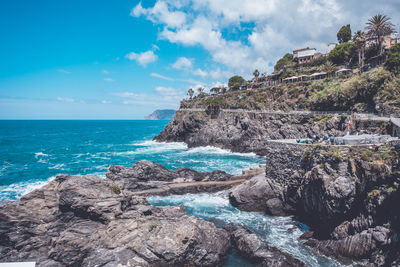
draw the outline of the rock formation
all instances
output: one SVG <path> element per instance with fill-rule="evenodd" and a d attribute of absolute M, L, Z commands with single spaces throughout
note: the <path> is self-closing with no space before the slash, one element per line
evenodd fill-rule
<path fill-rule="evenodd" d="M 120 264 L 131 266 L 215 266 L 223 260 L 230 247 L 229 235 L 225 230 L 217 228 L 211 223 L 195 217 L 186 215 L 185 207 L 153 207 L 143 198 L 133 196 L 130 191 L 116 189 L 111 180 L 94 177 L 68 176 L 59 176 L 46 186 L 23 197 L 20 201 L 2 203 L 0 210 L 0 261 L 36 261 L 38 266 L 116 266 Z"/>
<path fill-rule="evenodd" d="M 209 173 L 200 173 L 191 169 L 182 167 L 175 170 L 168 170 L 163 166 L 150 161 L 141 160 L 143 161 L 136 162 L 132 167 L 128 168 L 121 166 L 117 166 L 111 165 L 106 173 L 106 177 L 111 180 L 122 189 L 133 191 L 159 188 L 163 186 L 167 183 L 169 183 L 203 181 L 225 181 L 231 179 L 232 175 L 222 171 L 216 171 Z"/>
<path fill-rule="evenodd" d="M 400 260 L 399 246 L 400 220 L 400 211 L 397 207 L 400 200 L 400 161 L 400 145 L 386 146 L 336 147 L 328 146 L 288 144 L 276 142 L 270 142 L 267 148 L 267 168 L 265 177 L 256 177 L 238 186 L 231 191 L 230 198 L 231 203 L 241 209 L 262 211 L 274 215 L 296 215 L 300 221 L 307 223 L 311 227 L 311 231 L 302 237 L 307 240 L 306 244 L 315 248 L 326 255 L 333 256 L 342 260 L 346 258 L 361 260 L 380 266 L 387 265 Z"/>
<path fill-rule="evenodd" d="M 245 111 L 230 112 L 226 112 L 216 107 L 209 107 L 204 111 L 178 110 L 173 121 L 171 121 L 159 135 L 154 138 L 156 141 L 167 142 L 183 142 L 187 143 L 189 147 L 206 146 L 210 145 L 223 148 L 229 149 L 235 152 L 253 152 L 260 155 L 266 155 L 265 148 L 268 140 L 284 139 L 289 138 L 310 138 L 314 135 L 321 136 L 325 134 L 329 134 L 337 136 L 341 136 L 345 134 L 348 120 L 351 117 L 347 115 L 331 114 L 322 115 L 308 114 L 287 114 L 281 113 L 271 114 L 257 113 Z M 363 120 L 358 120 L 353 123 L 354 130 L 364 133 L 378 133 L 387 134 L 392 132 L 391 122 L 370 120 L 367 127 Z M 359 130 L 357 125 L 362 125 L 362 131 Z"/>
<path fill-rule="evenodd" d="M 296 266 L 300 267 L 302 266 L 307 266 L 302 262 L 289 254 L 278 249 L 270 246 L 263 241 L 254 233 L 240 226 L 230 225 L 226 225 L 225 228 L 230 232 L 231 236 L 232 244 L 239 252 L 243 256 L 259 266 L 272 267 L 285 267 Z"/>

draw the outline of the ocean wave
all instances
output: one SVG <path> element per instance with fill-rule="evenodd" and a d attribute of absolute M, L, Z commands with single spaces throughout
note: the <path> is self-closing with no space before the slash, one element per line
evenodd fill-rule
<path fill-rule="evenodd" d="M 54 169 L 65 170 L 66 165 L 64 164 L 56 164 L 56 165 L 48 167 L 48 169 Z"/>
<path fill-rule="evenodd" d="M 5 160 L 1 166 L 0 164 L 0 176 L 4 176 L 3 175 L 9 167 L 10 167 L 14 164 L 12 164 L 6 161 Z"/>
<path fill-rule="evenodd" d="M 212 146 L 203 146 L 205 147 L 200 147 L 190 148 L 186 151 L 182 153 L 191 154 L 204 154 L 223 155 L 231 156 L 248 157 L 254 158 L 259 157 L 254 153 L 243 153 L 233 152 L 227 149 L 224 149 Z"/>
<path fill-rule="evenodd" d="M 48 179 L 40 181 L 29 181 L 17 183 L 5 186 L 0 186 L 0 201 L 9 200 L 15 200 L 19 199 L 23 196 L 33 191 L 42 187 L 50 182 L 55 179 L 56 176 L 52 176 L 48 178 Z"/>
<path fill-rule="evenodd" d="M 35 158 L 38 159 L 40 157 L 48 157 L 49 155 L 42 152 L 36 152 L 35 154 Z"/>

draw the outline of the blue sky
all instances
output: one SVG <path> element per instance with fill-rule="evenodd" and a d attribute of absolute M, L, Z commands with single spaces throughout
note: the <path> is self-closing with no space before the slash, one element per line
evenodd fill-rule
<path fill-rule="evenodd" d="M 379 1 L 363 1 L 325 0 L 255 0 L 251 1 L 233 0 L 229 1 L 215 0 L 159 0 L 155 1 L 97 0 L 90 1 L 66 0 L 1 0 L 0 6 L 0 119 L 139 119 L 159 108 L 179 108 L 179 100 L 185 97 L 188 88 L 201 86 L 210 87 L 216 84 L 224 84 L 232 74 L 239 74 L 249 78 L 255 67 L 264 72 L 270 72 L 274 63 L 280 56 L 296 47 L 313 46 L 322 52 L 326 50 L 327 43 L 336 41 L 336 31 L 344 24 L 351 23 L 353 31 L 364 28 L 366 19 L 379 12 L 387 14 L 392 17 L 395 24 L 399 25 L 400 2 L 395 0 Z"/>

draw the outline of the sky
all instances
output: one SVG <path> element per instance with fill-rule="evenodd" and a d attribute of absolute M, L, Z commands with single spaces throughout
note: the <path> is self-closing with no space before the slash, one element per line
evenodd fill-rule
<path fill-rule="evenodd" d="M 328 43 L 336 42 L 336 34 L 342 25 L 350 24 L 353 32 L 365 28 L 365 22 L 374 15 L 380 13 L 388 15 L 400 31 L 400 0 L 251 0 L 153 0 L 149 1 L 105 0 L 0 0 L 0 119 L 140 119 L 158 109 L 177 109 L 181 99 L 186 98 L 188 89 L 202 87 L 209 88 L 226 83 L 230 76 L 237 74 L 249 79 L 256 68 L 261 72 L 271 73 L 275 63 L 280 57 L 296 48 L 308 46 L 317 48 L 321 52 L 326 52 Z"/>

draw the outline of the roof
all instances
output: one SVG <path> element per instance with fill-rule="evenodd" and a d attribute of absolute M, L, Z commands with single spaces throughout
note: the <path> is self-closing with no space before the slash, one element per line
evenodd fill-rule
<path fill-rule="evenodd" d="M 351 71 L 351 69 L 343 68 L 341 70 L 340 68 L 337 72 L 336 70 L 336 73 L 343 72 Z"/>
<path fill-rule="evenodd" d="M 305 48 L 301 48 L 293 50 L 293 53 L 306 50 L 311 49 L 308 47 L 303 47 Z"/>
<path fill-rule="evenodd" d="M 298 58 L 304 57 L 313 56 L 316 54 L 316 49 L 314 48 L 310 49 L 303 50 L 298 52 Z"/>

